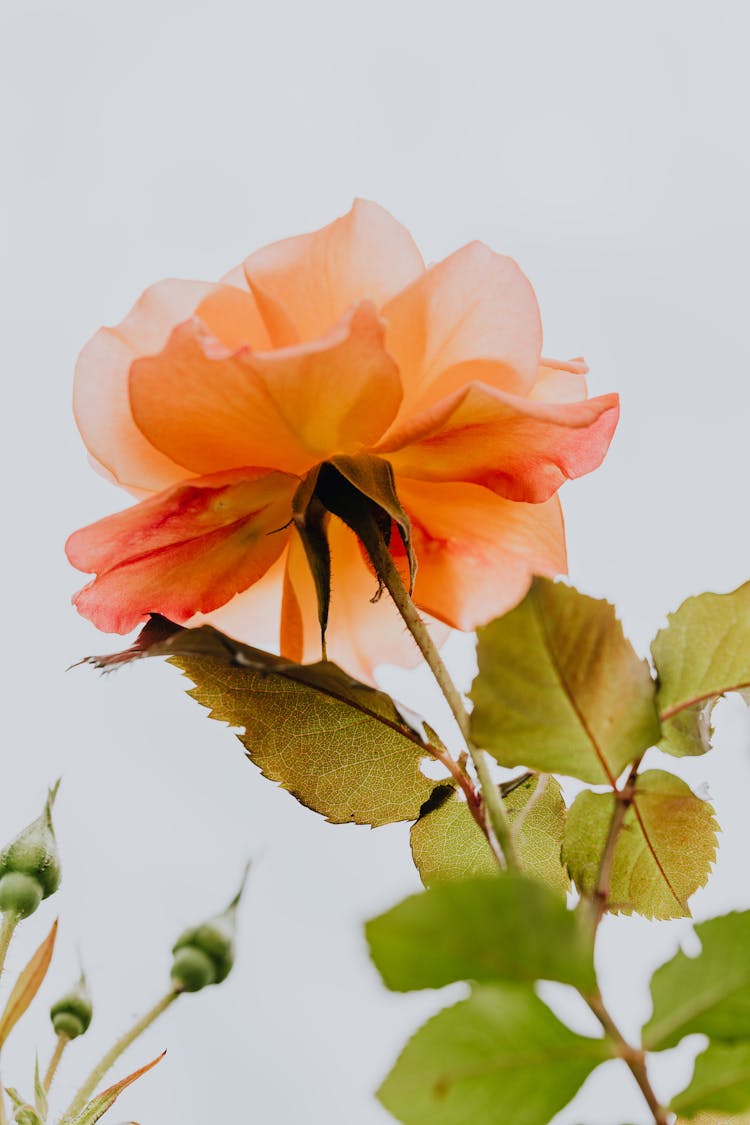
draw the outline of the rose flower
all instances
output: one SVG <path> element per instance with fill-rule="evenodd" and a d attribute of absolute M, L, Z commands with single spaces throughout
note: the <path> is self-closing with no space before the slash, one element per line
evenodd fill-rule
<path fill-rule="evenodd" d="M 96 467 L 140 501 L 71 535 L 66 547 L 73 566 L 95 576 L 73 599 L 79 611 L 102 630 L 125 634 L 155 611 L 179 623 L 206 620 L 257 647 L 274 647 L 293 660 L 316 660 L 321 654 L 318 595 L 302 539 L 292 518 L 294 495 L 321 465 L 337 457 L 388 462 L 399 502 L 408 515 L 417 566 L 413 600 L 435 622 L 467 631 L 509 609 L 523 597 L 534 574 L 554 576 L 566 570 L 565 535 L 557 491 L 563 482 L 591 471 L 601 463 L 618 420 L 618 398 L 612 394 L 587 400 L 583 362 L 541 359 L 541 321 L 533 289 L 515 262 L 474 241 L 428 269 L 409 233 L 378 205 L 358 200 L 349 213 L 321 230 L 278 242 L 255 252 L 218 283 L 167 280 L 150 287 L 118 327 L 101 329 L 81 352 L 76 371 L 74 405 L 77 424 Z M 366 679 L 378 663 L 413 663 L 417 652 L 388 596 L 371 601 L 377 584 L 366 554 L 351 528 L 336 516 L 325 515 L 332 578 L 327 656 Z"/>

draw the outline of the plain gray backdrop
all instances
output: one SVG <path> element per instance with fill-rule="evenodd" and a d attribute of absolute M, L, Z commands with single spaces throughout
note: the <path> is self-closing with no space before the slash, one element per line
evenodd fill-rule
<path fill-rule="evenodd" d="M 166 1062 L 122 1099 L 120 1115 L 151 1125 L 238 1121 L 262 1125 L 376 1125 L 389 1119 L 371 1096 L 405 1038 L 424 1017 L 461 991 L 390 996 L 367 961 L 360 923 L 417 887 L 405 826 L 377 829 L 331 827 L 259 776 L 229 731 L 204 719 L 174 670 L 154 662 L 102 679 L 89 669 L 64 670 L 81 655 L 117 647 L 74 613 L 68 601 L 80 582 L 61 550 L 67 533 L 129 502 L 90 470 L 70 412 L 71 377 L 77 351 L 99 325 L 119 321 L 145 286 L 164 276 L 214 279 L 264 242 L 326 224 L 361 194 L 381 202 L 413 231 L 429 261 L 476 237 L 519 259 L 541 300 L 547 354 L 587 356 L 592 393 L 620 391 L 623 418 L 604 469 L 564 489 L 572 580 L 585 591 L 612 598 L 640 651 L 683 597 L 707 589 L 728 591 L 750 576 L 748 521 L 748 147 L 747 6 L 742 2 L 551 3 L 294 0 L 230 2 L 7 0 L 0 13 L 2 108 L 3 651 L 0 837 L 8 837 L 37 812 L 47 782 L 63 774 L 57 817 L 65 871 L 62 891 L 23 927 L 27 951 L 61 910 L 60 952 L 47 1000 L 75 974 L 79 947 L 97 1000 L 94 1030 L 64 1062 L 58 1093 L 69 1095 L 82 1067 L 165 987 L 171 941 L 181 928 L 220 907 L 233 890 L 247 856 L 260 857 L 243 910 L 237 970 L 226 985 L 180 1002 L 122 1064 L 134 1067 L 169 1046 Z M 723 830 L 717 875 L 692 902 L 699 918 L 750 902 L 748 716 L 736 698 L 717 711 L 717 748 L 709 758 L 670 764 L 695 786 L 709 782 Z M 611 919 L 601 929 L 601 964 L 608 1000 L 628 1034 L 648 1015 L 647 973 L 689 935 L 690 923 Z M 613 1062 L 591 1079 L 555 1125 L 642 1125 L 649 1117 L 628 1072 Z M 40 999 L 36 1028 L 19 1035 L 4 1064 L 4 1078 L 30 1090 L 34 1043 L 46 1057 L 52 1039 Z M 426 673 L 387 673 L 385 683 L 412 706 L 444 715 Z M 695 1042 L 661 1058 L 654 1081 L 665 1098 L 689 1077 Z M 465 639 L 450 644 L 451 663 L 464 683 L 471 675 L 471 648 Z M 592 1029 L 586 1014 L 553 988 L 545 993 L 581 1029 Z"/>

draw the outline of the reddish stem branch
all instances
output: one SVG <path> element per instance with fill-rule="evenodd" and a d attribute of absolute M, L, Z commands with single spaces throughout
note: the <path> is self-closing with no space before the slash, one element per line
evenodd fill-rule
<path fill-rule="evenodd" d="M 614 1043 L 618 1057 L 622 1058 L 632 1073 L 654 1117 L 654 1125 L 669 1125 L 669 1115 L 667 1110 L 659 1101 L 651 1085 L 647 1070 L 645 1053 L 641 1049 L 631 1046 L 622 1035 L 609 1014 L 603 1002 L 601 995 L 598 991 L 591 995 L 584 995 L 584 999 L 591 1010 L 596 1016 L 610 1040 Z"/>
<path fill-rule="evenodd" d="M 592 896 L 593 917 L 592 924 L 595 932 L 608 907 L 611 889 L 611 875 L 618 839 L 623 826 L 626 814 L 633 802 L 638 771 L 642 760 L 642 755 L 634 763 L 622 788 L 613 790 L 615 805 L 600 863 L 596 886 Z"/>

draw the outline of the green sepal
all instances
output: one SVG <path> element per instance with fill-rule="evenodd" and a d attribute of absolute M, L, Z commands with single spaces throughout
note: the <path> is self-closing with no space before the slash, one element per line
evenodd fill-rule
<path fill-rule="evenodd" d="M 43 1121 L 47 1121 L 48 1109 L 48 1098 L 42 1082 L 39 1067 L 38 1055 L 35 1060 L 34 1085 L 35 1109 Z"/>
<path fill-rule="evenodd" d="M 326 652 L 326 638 L 331 596 L 331 558 L 327 532 L 329 514 L 315 492 L 320 470 L 319 465 L 304 478 L 294 495 L 292 502 L 293 522 L 302 543 L 315 587 L 321 636 L 321 646 L 324 659 Z"/>

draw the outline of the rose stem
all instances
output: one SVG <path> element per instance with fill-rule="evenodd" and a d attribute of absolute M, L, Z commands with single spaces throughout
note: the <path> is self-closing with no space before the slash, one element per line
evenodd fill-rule
<path fill-rule="evenodd" d="M 120 1037 L 90 1073 L 80 1088 L 63 1116 L 61 1123 L 73 1121 L 84 1107 L 106 1074 L 130 1045 L 153 1024 L 156 1019 L 178 998 L 182 991 L 173 989 L 163 997 L 127 1031 Z"/>
<path fill-rule="evenodd" d="M 405 586 L 381 531 L 374 517 L 370 516 L 358 530 L 370 557 L 377 576 L 383 583 L 432 672 L 457 723 L 467 747 L 478 778 L 489 823 L 499 849 L 498 860 L 517 870 L 519 865 L 514 845 L 510 824 L 497 787 L 492 778 L 485 753 L 474 744 L 470 732 L 470 720 L 461 695 L 452 680 L 445 664 Z"/>

